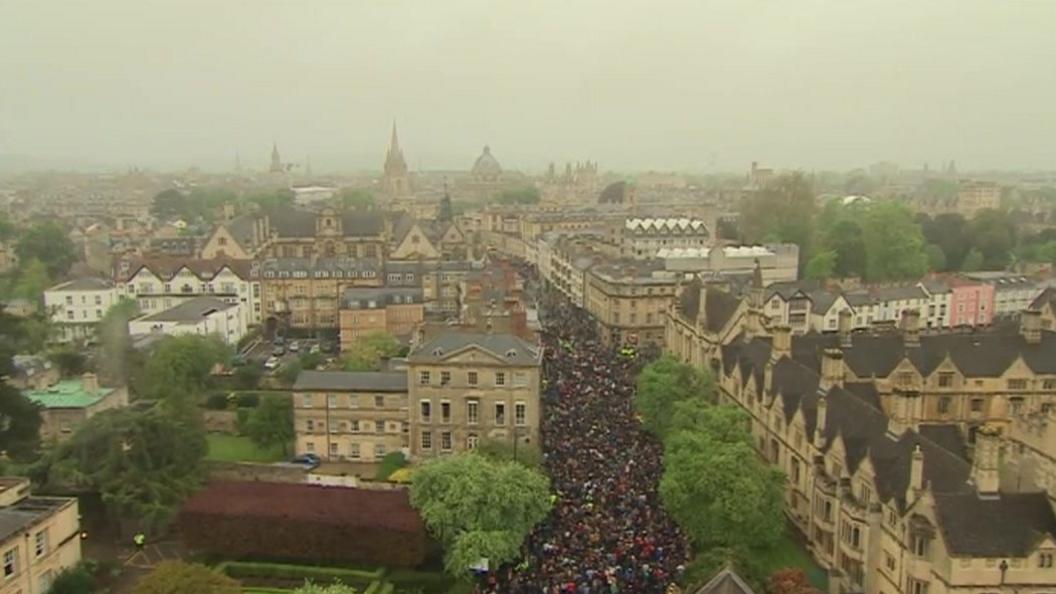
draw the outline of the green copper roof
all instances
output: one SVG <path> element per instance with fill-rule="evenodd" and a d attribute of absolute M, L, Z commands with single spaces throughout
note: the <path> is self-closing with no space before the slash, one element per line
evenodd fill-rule
<path fill-rule="evenodd" d="M 41 390 L 34 390 L 26 391 L 25 395 L 31 400 L 46 408 L 83 408 L 93 405 L 110 393 L 114 388 L 101 387 L 98 391 L 90 392 L 84 390 L 81 380 L 64 380 Z"/>

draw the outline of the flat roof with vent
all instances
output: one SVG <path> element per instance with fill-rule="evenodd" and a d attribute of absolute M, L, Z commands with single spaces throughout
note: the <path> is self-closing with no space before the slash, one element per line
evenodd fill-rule
<path fill-rule="evenodd" d="M 27 398 L 47 409 L 68 408 L 84 408 L 94 405 L 112 392 L 115 388 L 102 387 L 94 391 L 85 390 L 81 379 L 74 380 L 64 380 L 46 388 L 37 390 L 30 390 L 23 392 Z"/>

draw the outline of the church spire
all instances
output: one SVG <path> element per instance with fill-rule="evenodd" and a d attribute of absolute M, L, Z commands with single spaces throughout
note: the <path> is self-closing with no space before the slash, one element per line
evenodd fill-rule
<path fill-rule="evenodd" d="M 390 147 L 390 152 L 396 153 L 400 151 L 399 146 L 398 140 L 397 127 L 395 119 L 393 121 L 391 134 Z"/>
<path fill-rule="evenodd" d="M 283 169 L 280 156 L 277 147 L 277 143 L 273 142 L 273 148 L 271 153 L 271 157 L 270 172 L 275 173 L 281 173 Z"/>

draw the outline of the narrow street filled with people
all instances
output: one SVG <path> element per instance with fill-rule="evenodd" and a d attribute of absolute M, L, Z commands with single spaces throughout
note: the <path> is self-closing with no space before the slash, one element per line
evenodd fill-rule
<path fill-rule="evenodd" d="M 688 548 L 683 534 L 663 509 L 656 489 L 662 472 L 662 445 L 641 429 L 632 404 L 636 372 L 644 356 L 632 347 L 602 344 L 589 314 L 552 295 L 541 300 L 545 315 L 545 385 L 542 432 L 545 471 L 553 482 L 553 510 L 545 522 L 536 529 L 525 544 L 524 559 L 518 564 L 505 567 L 487 577 L 482 590 L 488 594 L 579 594 L 662 593 L 677 579 L 687 563 Z"/>

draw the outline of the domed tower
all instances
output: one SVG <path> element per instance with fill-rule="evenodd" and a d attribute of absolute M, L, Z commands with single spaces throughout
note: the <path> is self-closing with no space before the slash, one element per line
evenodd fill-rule
<path fill-rule="evenodd" d="M 391 197 L 400 197 L 407 196 L 410 192 L 410 186 L 408 168 L 398 141 L 396 125 L 394 121 L 391 136 L 390 145 L 383 168 L 383 176 L 381 180 L 382 191 Z"/>
<path fill-rule="evenodd" d="M 502 167 L 497 160 L 491 153 L 489 146 L 484 146 L 482 154 L 477 158 L 471 170 L 471 174 L 476 181 L 489 182 L 498 181 L 503 173 Z"/>

